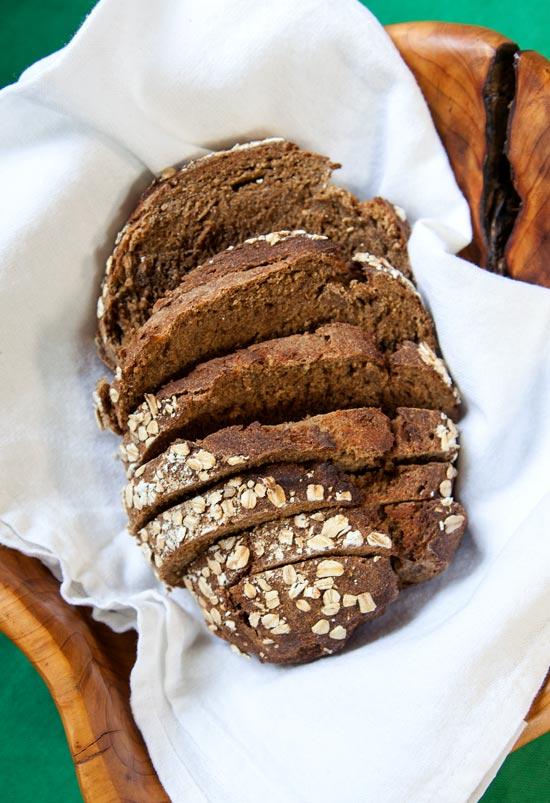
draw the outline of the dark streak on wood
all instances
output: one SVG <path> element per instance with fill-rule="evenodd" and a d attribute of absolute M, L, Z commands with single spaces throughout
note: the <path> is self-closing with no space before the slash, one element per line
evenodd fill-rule
<path fill-rule="evenodd" d="M 480 208 L 480 221 L 483 228 L 487 245 L 487 269 L 503 275 L 507 272 L 505 257 L 506 244 L 513 228 L 521 203 L 512 181 L 510 164 L 505 151 L 505 146 L 510 109 L 515 93 L 515 79 L 514 58 L 519 49 L 512 43 L 504 43 L 497 48 L 483 90 L 483 100 L 486 112 L 486 154 L 483 166 L 483 191 Z"/>
<path fill-rule="evenodd" d="M 431 22 L 390 25 L 388 31 L 417 80 L 430 108 L 434 123 L 442 139 L 459 185 L 469 203 L 472 218 L 473 240 L 459 255 L 492 271 L 550 287 L 550 140 L 550 63 L 539 54 L 519 51 L 516 44 L 493 31 L 473 26 Z"/>
<path fill-rule="evenodd" d="M 512 181 L 522 203 L 506 246 L 506 260 L 510 277 L 550 288 L 550 62 L 538 53 L 526 51 L 516 55 L 515 62 L 517 89 L 510 113 L 506 146 L 506 153 L 512 167 Z"/>

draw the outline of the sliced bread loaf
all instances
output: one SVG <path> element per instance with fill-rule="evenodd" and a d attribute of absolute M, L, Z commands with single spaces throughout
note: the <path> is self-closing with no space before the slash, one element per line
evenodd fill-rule
<path fill-rule="evenodd" d="M 150 317 L 120 352 L 121 362 L 109 393 L 120 429 L 146 392 L 153 392 L 170 380 L 183 374 L 200 361 L 227 354 L 249 344 L 302 332 L 328 322 L 344 322 L 356 325 L 373 334 L 376 344 L 382 348 L 391 348 L 402 341 L 425 342 L 436 349 L 436 339 L 431 319 L 412 283 L 385 261 L 367 254 L 357 254 L 355 262 L 346 262 L 331 242 L 304 234 L 278 233 L 271 239 L 260 238 L 218 255 L 208 264 L 192 271 L 176 290 L 156 304 Z"/>
<path fill-rule="evenodd" d="M 190 163 L 179 170 L 167 169 L 144 195 L 118 237 L 112 256 L 108 259 L 102 293 L 98 303 L 98 348 L 103 358 L 113 369 L 118 362 L 119 350 L 131 334 L 147 320 L 155 301 L 177 286 L 187 272 L 221 250 L 251 237 L 286 228 L 308 230 L 317 234 L 327 233 L 337 242 L 342 243 L 349 257 L 357 250 L 366 250 L 391 260 L 394 265 L 405 272 L 409 271 L 406 244 L 409 229 L 391 205 L 381 199 L 360 203 L 347 191 L 327 187 L 332 169 L 338 166 L 325 157 L 302 150 L 292 143 L 276 138 L 219 152 Z"/>
<path fill-rule="evenodd" d="M 98 421 L 125 436 L 121 451 L 130 480 L 123 494 L 131 529 L 161 579 L 170 586 L 185 584 L 198 600 L 210 629 L 230 642 L 234 648 L 276 663 L 299 663 L 341 650 L 359 624 L 383 611 L 404 585 L 425 581 L 447 568 L 465 529 L 466 515 L 452 497 L 458 432 L 449 416 L 457 416 L 460 399 L 438 351 L 434 325 L 411 281 L 406 247 L 408 230 L 399 209 L 379 198 L 364 202 L 328 183 L 334 166 L 328 159 L 276 138 L 240 146 L 164 172 L 143 197 L 121 233 L 110 257 L 98 306 L 100 355 L 115 371 L 114 382 L 99 381 L 95 396 Z"/>

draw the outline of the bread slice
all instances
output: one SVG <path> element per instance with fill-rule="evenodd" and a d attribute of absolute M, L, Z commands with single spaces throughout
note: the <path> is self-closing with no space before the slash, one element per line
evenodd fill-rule
<path fill-rule="evenodd" d="M 361 489 L 364 502 L 372 504 L 388 504 L 407 501 L 422 501 L 442 497 L 450 497 L 452 492 L 452 484 L 457 472 L 452 463 L 434 462 L 422 464 L 409 464 L 393 466 L 390 470 L 375 470 L 363 475 L 357 479 L 357 485 Z"/>
<path fill-rule="evenodd" d="M 460 395 L 454 386 L 443 359 L 437 356 L 427 343 L 416 344 L 411 342 L 404 342 L 393 352 L 387 355 L 389 381 L 386 387 L 385 403 L 391 407 L 397 398 L 401 406 L 438 408 L 455 419 L 461 402 Z M 438 388 L 438 394 L 441 398 L 442 404 L 433 404 L 434 380 Z"/>
<path fill-rule="evenodd" d="M 190 500 L 184 501 L 158 515 L 138 532 L 139 542 L 147 544 L 161 578 L 176 585 L 183 569 L 207 546 L 226 535 L 248 529 L 260 523 L 288 517 L 294 513 L 312 510 L 311 522 L 317 517 L 323 522 L 322 508 L 360 504 L 369 507 L 412 501 L 431 500 L 445 494 L 442 505 L 447 505 L 452 493 L 452 480 L 446 479 L 452 464 L 432 464 L 401 467 L 389 473 L 367 473 L 360 476 L 346 475 L 331 464 L 318 463 L 304 468 L 293 464 L 266 467 L 262 472 L 252 471 L 233 478 Z M 348 519 L 339 514 L 330 521 L 345 520 L 348 531 L 361 526 L 356 522 L 348 527 Z M 291 552 L 303 556 L 297 548 L 298 535 L 291 539 Z M 290 562 L 283 548 L 275 541 L 280 554 L 280 562 Z M 317 536 L 324 542 L 331 541 L 324 529 Z M 346 540 L 342 545 L 341 554 L 349 546 Z M 254 535 L 253 540 L 262 541 L 258 535 Z M 277 487 L 275 498 L 271 489 Z M 357 546 L 364 546 L 362 539 Z M 373 523 L 370 529 L 377 529 Z"/>
<path fill-rule="evenodd" d="M 228 592 L 230 612 L 236 625 L 233 632 L 227 626 L 228 618 L 222 619 L 220 628 L 210 613 L 212 622 L 217 628 L 216 633 L 230 639 L 241 652 L 255 652 L 261 660 L 279 664 L 297 664 L 336 653 L 342 650 L 358 626 L 382 614 L 386 608 L 398 595 L 398 585 L 389 560 L 346 556 L 336 560 L 313 559 L 255 574 L 233 586 Z M 331 600 L 348 600 L 354 598 L 354 604 L 336 606 Z M 301 596 L 295 597 L 295 589 L 304 587 Z M 250 600 L 250 589 L 254 589 L 256 595 Z"/>
<path fill-rule="evenodd" d="M 357 252 L 366 252 L 389 261 L 392 265 L 409 278 L 413 278 L 407 251 L 407 241 L 410 234 L 404 211 L 383 198 L 377 197 L 361 202 L 352 194 L 343 188 L 328 184 L 317 192 L 303 213 L 300 226 L 306 230 L 322 234 L 341 244 L 348 256 L 352 256 Z"/>
<path fill-rule="evenodd" d="M 206 566 L 207 574 L 185 579 L 187 587 L 196 597 L 211 631 L 230 642 L 233 650 L 249 655 L 255 654 L 263 661 L 282 664 L 301 663 L 340 651 L 358 626 L 380 614 L 398 595 L 397 579 L 387 558 L 372 559 L 352 556 L 335 560 L 313 559 L 251 575 L 227 589 L 218 587 L 216 575 Z M 353 598 L 353 604 L 327 606 L 326 600 L 347 600 Z"/>
<path fill-rule="evenodd" d="M 422 566 L 423 577 L 420 572 L 417 580 L 409 580 L 409 568 L 407 563 L 405 583 L 424 581 L 427 567 L 430 578 L 447 567 L 465 530 L 466 520 L 463 508 L 451 498 L 427 501 L 415 500 L 389 505 L 382 505 L 363 502 L 357 507 L 327 509 L 304 513 L 281 520 L 268 521 L 230 538 L 225 538 L 215 542 L 186 567 L 185 575 L 197 590 L 197 580 L 207 566 L 215 577 L 215 586 L 228 588 L 247 576 L 278 567 L 313 558 L 327 558 L 351 555 L 366 557 L 378 555 L 391 558 L 401 573 L 403 561 L 415 562 Z M 436 552 L 447 557 L 434 559 Z"/>
<path fill-rule="evenodd" d="M 201 288 L 210 283 L 227 277 L 234 273 L 238 273 L 286 259 L 292 260 L 303 255 L 338 255 L 342 261 L 336 269 L 335 276 L 345 276 L 348 272 L 348 261 L 344 256 L 342 249 L 326 236 L 299 230 L 282 229 L 278 231 L 256 236 L 237 244 L 232 245 L 213 256 L 205 262 L 193 268 L 183 276 L 179 284 L 155 303 L 153 311 L 159 310 L 167 305 L 172 305 L 180 296 Z"/>
<path fill-rule="evenodd" d="M 319 511 L 257 526 L 248 532 L 216 542 L 187 568 L 183 583 L 197 598 L 211 630 L 244 652 L 258 654 L 261 660 L 295 663 L 324 655 L 331 646 L 326 636 L 345 643 L 351 635 L 349 612 L 371 616 L 397 595 L 397 586 L 429 579 L 447 567 L 464 532 L 466 519 L 463 509 L 451 500 L 383 506 L 366 504 L 356 508 Z M 381 570 L 380 585 L 370 575 L 369 584 L 359 581 L 357 566 Z M 355 626 L 365 619 L 353 619 Z"/>
<path fill-rule="evenodd" d="M 459 400 L 455 389 L 447 384 L 447 378 L 417 355 L 418 346 L 407 342 L 386 358 L 376 347 L 371 336 L 359 328 L 346 324 L 332 324 L 320 328 L 313 334 L 296 335 L 262 343 L 200 365 L 184 378 L 168 385 L 154 396 L 149 396 L 130 416 L 121 454 L 126 463 L 137 466 L 156 456 L 178 437 L 194 438 L 225 425 L 251 422 L 276 423 L 343 408 L 384 405 L 390 412 L 401 405 L 435 408 L 451 415 L 457 415 Z M 397 357 L 397 367 L 392 375 L 394 357 Z"/>
<path fill-rule="evenodd" d="M 402 584 L 411 584 L 424 582 L 439 574 L 448 567 L 464 534 L 467 523 L 467 518 L 464 508 L 450 498 L 418 505 L 412 502 L 388 506 L 386 511 L 396 552 L 394 567 Z"/>
<path fill-rule="evenodd" d="M 452 461 L 456 459 L 459 447 L 458 442 L 458 431 L 453 421 L 443 412 L 430 409 L 398 407 L 396 416 L 391 423 L 395 441 L 395 445 L 391 456 L 393 462 L 425 460 L 436 461 L 447 460 Z"/>
<path fill-rule="evenodd" d="M 380 411 L 374 408 L 347 409 L 298 421 L 271 426 L 254 423 L 246 427 L 236 426 L 222 429 L 200 441 L 177 440 L 166 451 L 137 470 L 124 491 L 124 502 L 130 524 L 130 531 L 135 532 L 152 517 L 185 498 L 227 477 L 272 463 L 302 463 L 329 460 L 341 469 L 357 470 L 369 466 L 380 466 L 393 446 L 394 440 L 389 419 Z"/>
<path fill-rule="evenodd" d="M 406 274 L 409 270 L 406 245 L 409 229 L 393 206 L 381 199 L 361 203 L 345 190 L 327 187 L 332 169 L 338 166 L 325 157 L 301 149 L 292 143 L 276 138 L 219 152 L 190 163 L 179 170 L 167 169 L 144 195 L 119 235 L 113 253 L 107 263 L 102 293 L 98 303 L 98 346 L 101 357 L 113 368 L 117 365 L 120 347 L 147 319 L 156 300 L 175 288 L 187 272 L 221 250 L 253 236 L 283 229 L 306 229 L 316 234 L 327 234 L 344 246 L 349 257 L 356 251 L 366 250 L 389 260 Z"/>
<path fill-rule="evenodd" d="M 433 348 L 437 347 L 433 323 L 412 283 L 386 262 L 366 254 L 357 254 L 355 262 L 346 262 L 333 244 L 314 235 L 284 232 L 254 240 L 218 255 L 205 266 L 193 270 L 177 289 L 156 304 L 150 317 L 120 352 L 121 362 L 110 392 L 118 425 L 122 430 L 130 413 L 148 392 L 153 392 L 168 381 L 183 374 L 200 361 L 227 354 L 249 344 L 305 331 L 324 323 L 336 321 L 354 324 L 373 334 L 376 344 L 382 348 L 391 348 L 402 341 L 426 342 Z"/>
<path fill-rule="evenodd" d="M 181 503 L 160 514 L 139 531 L 138 538 L 142 544 L 147 544 L 160 577 L 171 586 L 177 584 L 183 568 L 211 543 L 226 535 L 248 528 L 264 521 L 285 517 L 302 511 L 351 504 L 360 500 L 360 494 L 345 473 L 328 463 L 316 463 L 306 469 L 290 464 L 267 466 L 260 472 L 250 472 L 232 478 L 203 494 Z"/>
<path fill-rule="evenodd" d="M 372 336 L 358 328 L 344 324 L 333 324 L 322 327 L 312 334 L 295 335 L 254 345 L 225 357 L 216 358 L 200 365 L 184 378 L 169 384 L 154 396 L 149 396 L 128 418 L 128 430 L 125 435 L 123 455 L 128 463 L 142 463 L 157 455 L 176 437 L 200 437 L 223 426 L 257 420 L 263 423 L 278 423 L 336 409 L 378 404 L 386 381 L 385 358 L 375 346 Z"/>
<path fill-rule="evenodd" d="M 222 429 L 200 441 L 176 440 L 163 453 L 138 469 L 126 487 L 123 496 L 131 532 L 136 532 L 152 517 L 185 498 L 226 477 L 270 463 L 301 463 L 329 460 L 342 470 L 356 471 L 383 466 L 387 470 L 388 466 L 401 459 L 454 460 L 458 451 L 456 440 L 444 449 L 439 446 L 441 418 L 437 411 L 415 410 L 416 429 L 403 440 L 402 418 L 410 412 L 405 409 L 392 421 L 375 407 L 339 411 L 273 426 L 254 423 L 246 427 L 236 426 Z M 373 474 L 370 482 L 374 483 L 377 475 Z M 397 436 L 391 431 L 396 428 Z"/>

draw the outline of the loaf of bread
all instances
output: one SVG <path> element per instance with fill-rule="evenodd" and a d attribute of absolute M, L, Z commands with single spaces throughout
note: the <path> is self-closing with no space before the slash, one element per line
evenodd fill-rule
<path fill-rule="evenodd" d="M 406 273 L 410 272 L 406 245 L 408 229 L 401 212 L 381 198 L 361 203 L 345 190 L 329 185 L 331 171 L 339 166 L 323 156 L 305 151 L 282 139 L 272 139 L 235 146 L 232 150 L 218 152 L 179 168 L 167 168 L 145 193 L 118 237 L 113 253 L 108 259 L 102 293 L 98 303 L 98 346 L 100 354 L 111 368 L 117 366 L 120 347 L 147 319 L 155 302 L 177 286 L 188 272 L 214 255 L 251 237 L 285 229 L 303 229 L 314 234 L 326 235 L 343 246 L 348 257 L 357 251 L 366 251 L 389 260 L 395 267 Z"/>
<path fill-rule="evenodd" d="M 457 473 L 459 397 L 440 352 L 434 325 L 415 287 L 407 256 L 408 229 L 401 210 L 382 198 L 363 202 L 329 182 L 335 163 L 278 138 L 239 146 L 164 172 L 143 197 L 120 234 L 108 263 L 98 307 L 98 349 L 115 376 L 96 385 L 95 405 L 98 424 L 123 435 L 120 453 L 128 475 L 122 495 L 130 530 L 159 578 L 169 586 L 185 586 L 196 599 L 210 630 L 240 652 L 282 665 L 309 661 L 342 650 L 357 627 L 378 615 L 410 584 L 427 581 L 447 569 L 466 527 L 466 512 L 452 496 Z"/>

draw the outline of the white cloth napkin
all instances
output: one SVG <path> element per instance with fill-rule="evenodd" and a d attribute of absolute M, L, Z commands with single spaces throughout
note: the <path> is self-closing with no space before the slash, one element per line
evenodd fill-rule
<path fill-rule="evenodd" d="M 489 274 L 451 255 L 470 239 L 469 218 L 419 90 L 382 28 L 358 2 L 218 0 L 102 0 L 67 47 L 29 69 L 17 84 L 0 93 L 0 171 L 2 195 L 0 222 L 0 489 L 0 541 L 44 560 L 62 579 L 62 593 L 69 603 L 94 605 L 96 615 L 118 630 L 138 628 L 139 648 L 132 679 L 132 707 L 161 781 L 174 801 L 227 803 L 339 801 L 372 803 L 476 800 L 512 742 L 548 665 L 550 382 L 550 292 Z M 95 303 L 105 262 L 117 231 L 154 170 L 215 147 L 269 135 L 283 135 L 345 164 L 336 179 L 365 198 L 380 192 L 404 208 L 414 225 L 409 249 L 419 284 L 437 322 L 441 344 L 464 398 L 460 495 L 470 514 L 470 529 L 451 569 L 433 582 L 408 591 L 342 655 L 302 667 L 281 669 L 238 657 L 206 631 L 186 591 L 165 593 L 125 530 L 119 499 L 124 473 L 113 457 L 118 439 L 97 431 L 90 404 L 94 381 L 104 371 L 94 353 Z"/>

